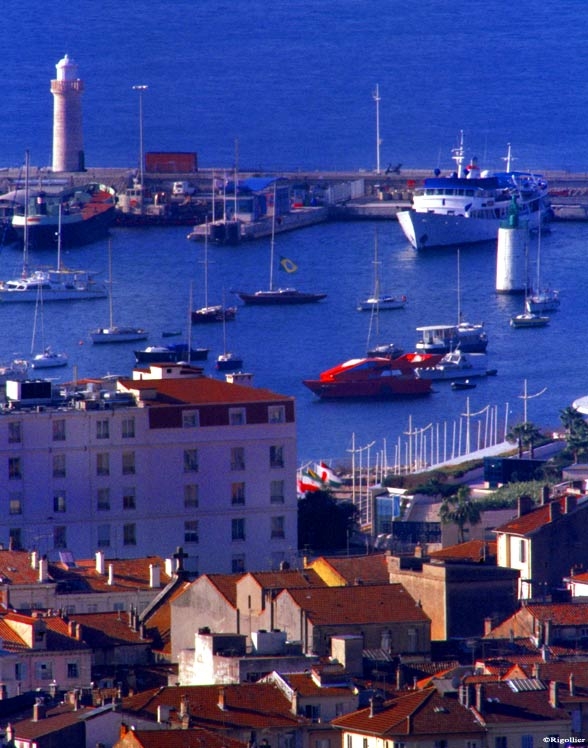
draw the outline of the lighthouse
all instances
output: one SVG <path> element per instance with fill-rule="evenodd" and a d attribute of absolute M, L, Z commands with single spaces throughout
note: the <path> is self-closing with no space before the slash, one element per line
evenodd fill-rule
<path fill-rule="evenodd" d="M 66 55 L 56 65 L 57 76 L 51 83 L 51 92 L 54 98 L 53 141 L 53 156 L 52 169 L 57 172 L 68 171 L 72 172 L 83 171 L 85 167 L 84 161 L 81 99 L 84 87 L 83 82 L 77 76 L 77 64 Z"/>

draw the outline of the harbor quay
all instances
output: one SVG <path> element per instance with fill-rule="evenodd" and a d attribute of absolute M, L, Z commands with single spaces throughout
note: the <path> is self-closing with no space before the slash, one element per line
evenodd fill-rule
<path fill-rule="evenodd" d="M 214 184 L 217 219 L 223 214 L 223 185 L 230 183 L 230 190 L 235 176 L 233 168 L 199 168 L 194 171 L 149 172 L 127 167 L 87 167 L 84 171 L 56 172 L 47 167 L 30 166 L 29 184 L 37 189 L 43 185 L 68 187 L 86 184 L 90 181 L 109 185 L 116 191 L 118 198 L 118 214 L 127 216 L 121 223 L 144 225 L 189 225 L 202 223 L 211 215 Z M 321 213 L 317 211 L 316 222 L 328 220 L 394 219 L 398 211 L 411 206 L 413 190 L 432 174 L 430 169 L 405 169 L 400 167 L 381 171 L 275 170 L 240 169 L 237 181 L 279 178 L 289 185 L 294 207 L 325 205 L 329 209 Z M 544 171 L 543 175 L 548 183 L 554 220 L 588 221 L 588 172 Z M 4 194 L 24 183 L 23 168 L 0 168 L 0 188 Z M 135 209 L 139 190 L 150 203 L 149 208 Z M 301 220 L 301 226 L 309 224 Z"/>

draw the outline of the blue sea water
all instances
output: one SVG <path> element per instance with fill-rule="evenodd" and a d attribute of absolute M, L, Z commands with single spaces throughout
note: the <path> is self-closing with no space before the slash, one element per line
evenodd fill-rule
<path fill-rule="evenodd" d="M 587 171 L 587 90 L 583 85 L 584 29 L 588 6 L 578 0 L 532 4 L 470 4 L 465 15 L 453 3 L 334 0 L 313 1 L 211 0 L 164 2 L 77 2 L 70 7 L 31 1 L 24 7 L 10 0 L 3 8 L 4 29 L 16 40 L 12 56 L 5 55 L 0 126 L 0 167 L 21 165 L 26 148 L 34 165 L 51 164 L 52 102 L 48 87 L 58 61 L 66 52 L 77 61 L 85 86 L 83 105 L 86 163 L 90 166 L 137 166 L 139 149 L 137 84 L 149 86 L 143 98 L 145 151 L 198 151 L 201 166 L 222 168 L 299 169 L 311 175 L 322 170 L 373 170 L 376 164 L 374 87 L 380 85 L 381 164 L 402 162 L 406 167 L 451 167 L 450 151 L 463 128 L 469 155 L 477 154 L 483 167 L 500 169 L 510 141 L 519 168 Z M 407 309 L 380 315 L 380 338 L 413 350 L 417 325 L 453 322 L 457 314 L 457 266 L 455 250 L 419 254 L 410 248 L 395 222 L 326 224 L 279 237 L 277 251 L 297 262 L 296 286 L 330 294 L 322 304 L 289 309 L 240 308 L 237 320 L 227 326 L 227 347 L 242 355 L 257 384 L 297 398 L 300 459 L 350 460 L 350 445 L 393 445 L 408 427 L 455 423 L 466 409 L 497 408 L 501 424 L 522 419 L 525 381 L 528 395 L 544 393 L 527 401 L 529 419 L 545 427 L 558 426 L 558 411 L 588 391 L 586 371 L 585 224 L 556 224 L 542 243 L 543 277 L 562 291 L 562 306 L 545 330 L 511 330 L 507 321 L 523 301 L 494 294 L 494 246 L 461 249 L 461 302 L 466 319 L 486 322 L 490 340 L 489 357 L 499 376 L 482 381 L 474 391 L 457 393 L 440 384 L 428 399 L 382 403 L 325 403 L 317 401 L 300 381 L 365 350 L 370 318 L 354 309 L 358 298 L 371 290 L 374 235 L 378 230 L 384 286 L 409 296 Z M 186 228 L 113 230 L 115 321 L 149 327 L 151 344 L 159 343 L 162 330 L 187 326 L 189 286 L 193 280 L 195 304 L 202 295 L 203 247 L 186 241 Z M 92 347 L 87 333 L 108 320 L 108 304 L 104 301 L 45 306 L 45 341 L 67 352 L 80 377 L 130 371 L 133 345 Z M 210 297 L 230 296 L 231 289 L 256 289 L 268 285 L 269 241 L 258 241 L 236 248 L 210 248 Z M 30 350 L 34 311 L 31 305 L 0 306 L 0 362 Z M 67 264 L 107 270 L 107 247 L 102 243 L 68 252 Z M 211 347 L 211 359 L 223 350 L 222 328 L 194 329 L 194 343 Z M 1 278 L 20 273 L 18 251 L 5 246 L 0 253 Z M 45 252 L 31 259 L 46 264 L 52 260 Z"/>

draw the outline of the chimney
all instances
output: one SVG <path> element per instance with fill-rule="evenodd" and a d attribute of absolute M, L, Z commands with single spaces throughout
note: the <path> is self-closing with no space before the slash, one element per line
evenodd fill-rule
<path fill-rule="evenodd" d="M 111 562 L 108 566 L 108 580 L 107 584 L 111 586 L 113 585 L 114 581 L 114 574 L 113 565 Z"/>
<path fill-rule="evenodd" d="M 291 705 L 291 711 L 293 715 L 297 716 L 298 714 L 298 710 L 299 698 L 298 691 L 294 689 L 292 692 Z"/>
<path fill-rule="evenodd" d="M 550 502 L 549 507 L 549 521 L 552 522 L 561 515 L 561 508 L 558 500 Z"/>
<path fill-rule="evenodd" d="M 38 564 L 38 552 L 34 550 L 31 554 L 31 568 L 36 571 Z"/>
<path fill-rule="evenodd" d="M 474 704 L 474 688 L 472 684 L 463 684 L 459 686 L 458 695 L 459 703 L 466 708 L 471 708 Z"/>
<path fill-rule="evenodd" d="M 165 561 L 165 573 L 167 577 L 172 577 L 173 573 L 173 560 L 170 558 L 166 558 Z"/>
<path fill-rule="evenodd" d="M 225 688 L 221 686 L 218 690 L 218 708 L 224 711 L 227 709 L 226 703 L 225 700 Z"/>
<path fill-rule="evenodd" d="M 155 588 L 159 588 L 161 584 L 160 573 L 160 569 L 159 565 L 155 564 L 149 564 L 150 584 L 150 588 L 154 589 Z"/>
<path fill-rule="evenodd" d="M 491 617 L 487 617 L 485 618 L 484 619 L 484 628 L 483 630 L 484 636 L 489 635 L 492 630 L 492 619 Z"/>
<path fill-rule="evenodd" d="M 479 714 L 483 714 L 484 710 L 484 689 L 482 683 L 475 683 L 475 708 Z"/>
<path fill-rule="evenodd" d="M 403 664 L 399 661 L 396 671 L 396 689 L 401 690 L 405 685 L 405 674 Z"/>
<path fill-rule="evenodd" d="M 189 702 L 187 694 L 183 694 L 181 697 L 179 717 L 182 719 L 189 716 Z"/>
<path fill-rule="evenodd" d="M 74 620 L 69 620 L 68 623 L 68 635 L 72 638 L 76 638 L 77 624 Z"/>
<path fill-rule="evenodd" d="M 549 686 L 549 703 L 551 707 L 555 709 L 559 707 L 558 694 L 558 681 L 550 681 Z"/>
<path fill-rule="evenodd" d="M 577 503 L 577 497 L 574 495 L 566 495 L 564 498 L 564 513 L 568 514 L 572 512 L 576 509 Z"/>
<path fill-rule="evenodd" d="M 518 499 L 518 516 L 520 517 L 525 515 L 532 511 L 534 505 L 532 497 L 527 495 L 521 495 Z"/>
<path fill-rule="evenodd" d="M 532 677 L 538 679 L 540 676 L 540 670 L 539 663 L 535 662 L 537 663 L 533 663 L 532 670 Z"/>
<path fill-rule="evenodd" d="M 38 570 L 38 580 L 40 583 L 44 583 L 48 581 L 48 562 L 46 557 L 42 557 L 44 558 L 39 559 Z"/>
<path fill-rule="evenodd" d="M 99 551 L 95 553 L 96 565 L 96 572 L 101 575 L 104 575 L 105 571 L 105 557 L 103 551 Z"/>
<path fill-rule="evenodd" d="M 552 622 L 550 618 L 545 621 L 544 634 L 544 642 L 546 646 L 551 646 L 552 642 Z"/>
<path fill-rule="evenodd" d="M 41 699 L 37 699 L 33 707 L 33 714 L 32 721 L 37 722 L 45 718 L 46 714 L 46 708 L 44 704 Z"/>
<path fill-rule="evenodd" d="M 570 671 L 568 685 L 569 695 L 571 696 L 575 696 L 576 694 L 574 673 Z"/>

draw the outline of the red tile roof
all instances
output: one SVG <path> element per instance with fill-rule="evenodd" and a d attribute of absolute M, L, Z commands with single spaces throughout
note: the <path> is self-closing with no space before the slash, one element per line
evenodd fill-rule
<path fill-rule="evenodd" d="M 129 624 L 130 616 L 127 612 L 108 612 L 106 613 L 89 613 L 77 614 L 70 616 L 70 621 L 75 622 L 81 625 L 81 640 L 94 649 L 123 645 L 127 646 L 132 644 L 146 646 L 152 642 L 147 636 L 142 639 L 139 631 L 135 631 Z M 67 633 L 68 624 L 61 619 L 47 618 L 48 624 L 59 625 Z"/>
<path fill-rule="evenodd" d="M 520 535 L 528 535 L 537 531 L 545 525 L 550 523 L 550 504 L 548 503 L 537 508 L 512 520 L 497 528 L 494 532 Z M 560 508 L 560 513 L 559 517 L 568 517 L 579 511 L 584 511 L 588 509 L 588 503 L 579 504 L 568 514 L 565 513 L 565 508 L 566 496 L 551 503 L 558 504 Z"/>
<path fill-rule="evenodd" d="M 401 584 L 386 584 L 384 585 L 361 585 L 349 587 L 337 587 L 311 588 L 303 590 L 292 589 L 284 591 L 279 595 L 289 594 L 297 605 L 306 612 L 309 619 L 314 625 L 362 624 L 396 622 L 425 622 L 430 620 L 422 609 L 408 593 Z"/>
<path fill-rule="evenodd" d="M 281 589 L 294 588 L 325 587 L 325 583 L 313 569 L 275 571 L 251 572 L 245 575 L 255 580 L 262 589 Z"/>
<path fill-rule="evenodd" d="M 485 731 L 473 714 L 453 698 L 440 696 L 434 688 L 421 691 L 412 691 L 397 697 L 386 703 L 370 717 L 370 708 L 365 709 L 334 719 L 332 724 L 345 730 L 367 735 L 373 735 L 385 738 L 392 738 L 398 736 L 423 736 L 427 735 L 443 737 L 454 735 L 480 735 Z"/>
<path fill-rule="evenodd" d="M 281 675 L 282 679 L 287 683 L 302 697 L 320 697 L 331 698 L 338 697 L 342 698 L 349 697 L 353 688 L 353 685 L 344 685 L 322 686 L 313 678 L 311 673 L 289 673 Z M 345 674 L 340 679 L 342 683 L 345 679 Z"/>
<path fill-rule="evenodd" d="M 158 396 L 154 401 L 145 400 L 144 405 L 155 406 L 165 403 L 188 404 L 211 404 L 242 403 L 293 400 L 290 396 L 280 395 L 263 388 L 256 388 L 200 375 L 183 378 L 133 380 L 129 379 L 120 379 L 118 383 L 121 388 L 138 392 L 156 389 Z"/>
<path fill-rule="evenodd" d="M 389 582 L 389 573 L 386 560 L 387 556 L 384 552 L 375 554 L 345 557 L 321 557 L 309 565 L 309 569 L 320 568 L 320 564 L 324 563 L 331 567 L 335 573 L 339 575 L 346 584 L 353 584 L 360 578 L 363 584 L 384 584 Z"/>
<path fill-rule="evenodd" d="M 577 626 L 584 626 L 588 625 L 588 603 L 570 602 L 572 603 L 547 603 L 537 604 L 531 603 L 526 606 L 528 613 L 538 620 L 543 622 L 550 621 L 553 625 L 560 626 L 570 625 Z"/>
<path fill-rule="evenodd" d="M 66 568 L 60 563 L 49 563 L 49 576 L 56 581 L 66 583 L 57 591 L 61 594 L 68 591 L 68 582 L 77 582 L 71 588 L 72 592 L 78 594 L 82 591 L 98 593 L 127 592 L 139 589 L 143 590 L 150 589 L 150 565 L 158 566 L 160 570 L 160 587 L 154 590 L 154 595 L 171 580 L 165 573 L 165 560 L 157 556 L 148 556 L 143 558 L 129 559 L 105 559 L 105 574 L 97 573 L 95 560 L 77 560 L 74 568 Z M 108 584 L 108 568 L 111 564 L 113 568 L 113 585 Z"/>
<path fill-rule="evenodd" d="M 186 729 L 155 730 L 133 730 L 131 736 L 127 732 L 126 740 L 132 739 L 133 743 L 142 748 L 192 748 L 196 747 L 201 748 L 246 748 L 247 744 L 230 738 L 222 734 L 218 734 L 202 728 Z"/>
<path fill-rule="evenodd" d="M 180 708 L 182 697 L 187 697 L 191 719 L 191 725 L 211 728 L 235 729 L 294 728 L 300 724 L 306 724 L 306 719 L 292 715 L 290 702 L 278 688 L 271 684 L 255 683 L 256 684 L 171 687 L 142 692 L 124 699 L 122 703 L 123 718 L 141 717 L 157 721 L 157 708 L 161 705 L 178 710 L 169 717 L 174 721 Z M 224 696 L 225 709 L 219 708 L 219 697 L 222 692 Z"/>
<path fill-rule="evenodd" d="M 497 548 L 497 542 L 493 541 L 489 542 L 480 540 L 471 540 L 466 542 L 447 547 L 440 550 L 431 552 L 429 556 L 431 560 L 452 561 L 464 561 L 479 562 L 496 558 Z"/>
<path fill-rule="evenodd" d="M 570 715 L 565 709 L 551 706 L 549 699 L 549 688 L 547 683 L 539 690 L 532 690 L 530 683 L 543 684 L 535 679 L 528 679 L 521 682 L 520 690 L 516 690 L 518 681 L 505 681 L 483 684 L 482 717 L 485 724 L 506 724 L 543 721 L 549 722 L 558 721 L 570 722 Z"/>

